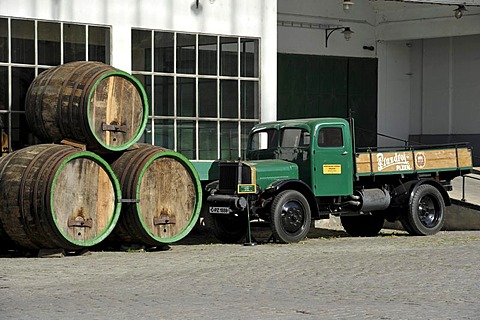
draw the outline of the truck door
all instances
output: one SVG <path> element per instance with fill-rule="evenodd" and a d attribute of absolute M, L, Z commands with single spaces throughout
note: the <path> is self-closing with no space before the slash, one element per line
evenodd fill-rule
<path fill-rule="evenodd" d="M 311 141 L 312 145 L 313 159 L 312 163 L 313 181 L 312 185 L 316 196 L 348 195 L 353 193 L 353 148 L 348 123 L 338 123 L 320 124 L 316 129 L 316 141 Z"/>

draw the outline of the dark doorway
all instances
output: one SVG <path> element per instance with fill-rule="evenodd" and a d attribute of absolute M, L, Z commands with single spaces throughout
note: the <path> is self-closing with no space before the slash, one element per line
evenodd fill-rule
<path fill-rule="evenodd" d="M 337 57 L 278 53 L 278 80 L 277 115 L 278 119 L 308 118 L 315 117 L 338 117 L 345 118 L 350 115 L 354 116 L 356 131 L 356 145 L 360 147 L 376 146 L 377 116 L 377 72 L 378 60 L 373 58 Z"/>

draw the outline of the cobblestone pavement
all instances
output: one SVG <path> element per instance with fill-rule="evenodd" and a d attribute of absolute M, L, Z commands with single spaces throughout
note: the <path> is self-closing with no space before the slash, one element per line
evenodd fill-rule
<path fill-rule="evenodd" d="M 0 319 L 296 319 L 478 319 L 480 315 L 480 249 L 480 232 L 442 232 L 432 237 L 410 237 L 399 231 L 385 230 L 376 238 L 353 238 L 338 230 L 313 229 L 308 239 L 296 244 L 264 244 L 253 246 L 217 244 L 209 235 L 194 233 L 167 251 L 147 252 L 120 252 L 96 251 L 86 255 L 60 258 L 0 258 Z"/>

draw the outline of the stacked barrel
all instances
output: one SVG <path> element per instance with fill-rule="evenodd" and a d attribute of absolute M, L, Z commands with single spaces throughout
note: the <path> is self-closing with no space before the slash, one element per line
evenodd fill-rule
<path fill-rule="evenodd" d="M 201 203 L 201 189 L 198 175 L 188 159 L 175 151 L 136 142 L 142 135 L 148 119 L 148 103 L 145 91 L 140 83 L 131 75 L 108 65 L 97 62 L 72 62 L 48 70 L 40 74 L 32 83 L 27 93 L 25 107 L 28 123 L 32 131 L 44 144 L 31 146 L 14 152 L 0 159 L 0 247 L 13 245 L 28 249 L 56 249 L 77 250 L 96 245 L 106 240 L 122 244 L 137 244 L 156 246 L 180 240 L 190 232 L 199 216 Z"/>

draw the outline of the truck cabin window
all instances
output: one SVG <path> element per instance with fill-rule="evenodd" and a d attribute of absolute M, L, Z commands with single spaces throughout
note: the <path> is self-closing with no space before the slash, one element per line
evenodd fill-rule
<path fill-rule="evenodd" d="M 322 128 L 319 133 L 318 138 L 318 146 L 321 147 L 343 147 L 344 143 L 343 141 L 342 128 L 339 128 L 331 127 L 329 128 Z"/>
<path fill-rule="evenodd" d="M 248 150 L 252 151 L 272 149 L 278 147 L 278 137 L 277 130 L 273 129 L 268 129 L 270 130 L 261 131 L 253 133 L 250 138 Z"/>
<path fill-rule="evenodd" d="M 283 148 L 287 148 L 308 147 L 310 144 L 310 136 L 309 132 L 302 129 L 292 128 L 287 128 L 282 131 L 282 136 L 280 146 Z"/>

